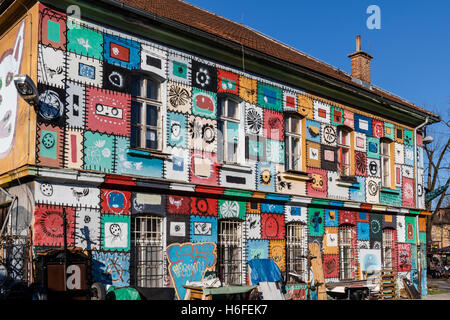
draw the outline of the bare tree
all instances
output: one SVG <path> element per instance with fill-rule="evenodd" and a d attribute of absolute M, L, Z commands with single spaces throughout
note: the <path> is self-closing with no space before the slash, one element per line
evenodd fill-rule
<path fill-rule="evenodd" d="M 450 150 L 450 120 L 447 119 L 442 121 L 437 129 L 434 129 L 431 135 L 436 136 L 434 142 L 424 146 L 427 158 L 425 171 L 426 175 L 426 190 L 431 191 L 450 183 L 450 177 L 449 173 L 450 167 L 450 160 L 448 155 Z M 431 234 L 433 217 L 438 213 L 441 208 L 448 206 L 450 199 L 450 188 L 438 197 L 425 203 L 426 210 L 432 212 L 432 216 L 427 216 L 427 243 L 431 243 L 432 236 Z"/>

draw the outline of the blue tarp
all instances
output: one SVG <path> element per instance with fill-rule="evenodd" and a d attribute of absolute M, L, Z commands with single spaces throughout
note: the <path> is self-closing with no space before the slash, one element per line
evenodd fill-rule
<path fill-rule="evenodd" d="M 253 259 L 248 262 L 251 269 L 251 281 L 253 285 L 257 285 L 261 282 L 275 282 L 282 281 L 281 271 L 277 265 L 273 260 L 269 259 Z"/>

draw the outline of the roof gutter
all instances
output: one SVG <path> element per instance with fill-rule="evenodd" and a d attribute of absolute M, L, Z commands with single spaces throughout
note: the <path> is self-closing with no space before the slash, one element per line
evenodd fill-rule
<path fill-rule="evenodd" d="M 342 88 L 343 87 L 349 91 L 373 100 L 377 100 L 380 104 L 413 114 L 422 121 L 428 117 L 430 123 L 441 121 L 440 116 L 436 117 L 426 113 L 421 112 L 415 109 L 388 99 L 374 93 L 369 92 L 361 88 L 356 87 L 333 78 L 322 74 L 310 69 L 282 60 L 250 48 L 246 48 L 247 51 L 253 55 L 283 66 L 300 72 L 325 82 Z M 213 41 L 232 48 L 238 51 L 242 50 L 242 46 L 232 41 L 231 41 L 181 23 L 170 19 L 159 16 L 154 13 L 129 5 L 117 0 L 99 0 L 99 2 L 127 11 L 130 13 L 153 20 L 196 35 L 204 37 L 209 40 Z"/>

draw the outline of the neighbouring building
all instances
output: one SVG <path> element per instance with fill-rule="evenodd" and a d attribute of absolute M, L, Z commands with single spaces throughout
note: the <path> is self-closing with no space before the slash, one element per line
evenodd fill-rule
<path fill-rule="evenodd" d="M 432 222 L 431 235 L 432 245 L 437 249 L 442 249 L 450 246 L 450 208 L 448 207 L 439 210 L 434 216 Z"/>
<path fill-rule="evenodd" d="M 137 1 L 132 0 L 64 1 L 4 1 L 0 3 L 0 176 L 3 237 L 9 236 L 25 244 L 15 259 L 23 258 L 15 277 L 32 281 L 29 262 L 38 251 L 64 246 L 62 211 L 67 217 L 67 246 L 83 248 L 92 255 L 92 279 L 113 286 L 175 287 L 178 297 L 184 298 L 183 284 L 188 280 L 199 280 L 205 269 L 214 269 L 224 284 L 249 283 L 247 261 L 256 258 L 273 258 L 287 279 L 287 288 L 297 299 L 306 299 L 306 285 L 297 283 L 288 273 L 295 272 L 308 282 L 308 244 L 315 243 L 321 247 L 325 282 L 359 279 L 363 270 L 394 269 L 399 278 L 408 277 L 426 295 L 426 232 L 424 207 L 422 127 L 441 120 L 438 116 L 371 84 L 370 63 L 372 57 L 357 45 L 356 52 L 349 55 L 352 71 L 351 75 L 308 56 L 251 29 L 184 2 L 173 0 Z M 15 74 L 26 74 L 37 84 L 39 105 L 32 107 L 21 98 L 12 82 Z"/>

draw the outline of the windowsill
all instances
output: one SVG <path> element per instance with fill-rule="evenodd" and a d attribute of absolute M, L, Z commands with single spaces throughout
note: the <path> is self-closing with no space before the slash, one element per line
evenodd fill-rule
<path fill-rule="evenodd" d="M 129 148 L 127 149 L 127 153 L 135 156 L 144 157 L 155 157 L 159 158 L 166 159 L 171 156 L 169 155 L 171 154 L 163 153 L 162 151 L 151 149 L 139 148 L 133 147 L 135 148 Z"/>
<path fill-rule="evenodd" d="M 309 173 L 301 171 L 293 170 L 288 170 L 282 173 L 283 178 L 290 180 L 305 181 L 310 181 L 313 179 L 307 174 Z"/>
<path fill-rule="evenodd" d="M 229 170 L 229 171 L 244 172 L 246 173 L 251 172 L 251 167 L 249 166 L 238 163 L 230 162 L 222 162 L 222 169 Z"/>
<path fill-rule="evenodd" d="M 382 192 L 394 194 L 398 195 L 400 192 L 399 190 L 387 187 L 381 187 L 380 190 L 380 192 Z"/>
<path fill-rule="evenodd" d="M 336 180 L 338 186 L 349 187 L 359 187 L 359 183 L 356 177 L 357 176 L 352 176 L 340 175 L 340 177 Z"/>

